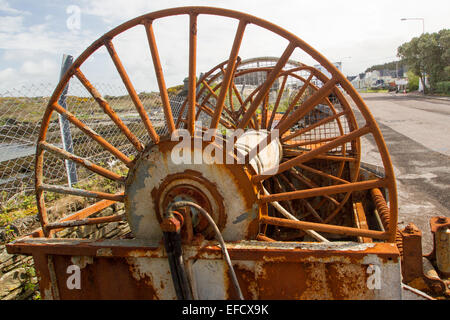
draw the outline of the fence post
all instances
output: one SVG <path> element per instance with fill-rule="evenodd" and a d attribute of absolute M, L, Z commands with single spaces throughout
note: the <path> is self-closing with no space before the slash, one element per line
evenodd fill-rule
<path fill-rule="evenodd" d="M 59 122 L 63 147 L 67 152 L 73 153 L 73 142 L 70 130 L 70 123 L 63 115 L 59 114 Z M 69 187 L 78 182 L 77 171 L 75 163 L 69 160 L 65 160 L 65 165 L 68 179 L 68 183 Z M 60 74 L 60 80 L 72 64 L 73 60 L 73 56 L 64 54 L 63 56 Z M 60 105 L 65 109 L 67 109 L 66 100 L 67 93 L 69 88 L 69 81 L 63 91 L 58 101 L 59 105 Z"/>

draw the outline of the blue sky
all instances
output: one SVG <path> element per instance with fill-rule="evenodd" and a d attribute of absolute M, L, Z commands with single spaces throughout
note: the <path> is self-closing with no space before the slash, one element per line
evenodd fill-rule
<path fill-rule="evenodd" d="M 397 47 L 422 32 L 421 21 L 399 21 L 404 17 L 425 17 L 425 32 L 433 32 L 450 27 L 450 2 L 433 0 L 387 1 L 312 1 L 289 0 L 278 1 L 260 0 L 213 0 L 209 1 L 171 0 L 161 1 L 151 0 L 94 0 L 62 1 L 0 0 L 0 92 L 25 83 L 47 82 L 55 83 L 58 78 L 62 54 L 67 53 L 77 57 L 90 43 L 115 26 L 139 15 L 166 8 L 189 5 L 206 5 L 243 11 L 270 21 L 294 33 L 326 56 L 330 61 L 342 61 L 344 74 L 356 74 L 363 71 L 369 66 L 394 60 Z M 187 19 L 181 17 L 154 26 L 168 86 L 181 83 L 187 72 Z M 114 41 L 117 50 L 138 90 L 152 90 L 156 89 L 148 47 L 142 30 L 133 30 Z M 227 58 L 236 27 L 233 21 L 205 18 L 199 22 L 199 71 L 205 71 Z M 284 48 L 284 44 L 266 33 L 251 29 L 244 37 L 245 44 L 240 54 L 244 58 L 267 55 L 280 55 Z M 84 67 L 92 82 L 120 82 L 105 51 L 99 51 Z M 76 6 L 80 13 L 80 29 L 68 28 L 67 21 L 73 15 L 66 10 L 71 6 Z M 313 65 L 312 60 L 300 53 L 295 57 Z M 206 33 L 214 33 L 215 37 Z"/>

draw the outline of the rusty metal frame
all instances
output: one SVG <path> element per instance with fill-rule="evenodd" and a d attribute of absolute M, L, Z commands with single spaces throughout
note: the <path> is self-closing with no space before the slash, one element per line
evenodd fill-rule
<path fill-rule="evenodd" d="M 307 298 L 324 298 L 325 288 L 309 275 L 305 277 L 305 271 L 315 269 L 320 265 L 326 270 L 330 269 L 325 280 L 332 287 L 325 290 L 335 299 L 359 299 L 369 291 L 366 286 L 366 270 L 375 256 L 381 265 L 399 265 L 399 253 L 395 245 L 387 243 L 358 244 L 354 243 L 328 244 L 311 244 L 291 243 L 285 245 L 262 238 L 266 241 L 241 241 L 227 245 L 229 255 L 232 260 L 245 299 L 295 299 L 307 289 L 312 290 Z M 145 261 L 167 259 L 166 250 L 159 244 L 137 239 L 131 240 L 107 240 L 99 241 L 75 239 L 54 239 L 25 237 L 8 246 L 8 252 L 18 254 L 32 254 L 40 277 L 40 291 L 44 299 L 160 299 L 164 297 L 161 291 L 170 289 L 159 283 L 157 278 L 153 278 L 141 271 L 137 272 L 134 262 L 140 260 Z M 216 242 L 205 241 L 200 245 L 184 245 L 184 257 L 186 261 L 222 261 L 222 251 Z M 81 290 L 71 290 L 66 287 L 66 266 L 77 263 L 81 268 L 85 268 Z M 251 279 L 256 276 L 246 267 L 246 263 L 257 263 L 261 272 L 256 289 Z M 231 288 L 229 279 L 225 275 L 224 282 L 224 299 L 236 299 L 236 293 Z M 333 272 L 337 268 L 344 268 L 349 265 L 351 275 L 355 275 L 352 271 L 359 270 L 358 279 Z M 383 290 L 398 300 L 400 288 Z M 377 289 L 369 292 L 370 299 L 377 298 Z M 399 274 L 392 281 L 400 286 Z M 273 285 L 273 275 L 281 282 Z M 95 275 L 96 281 L 89 280 Z M 286 282 L 292 285 L 286 287 Z M 373 258 L 367 260 L 368 255 Z M 307 284 L 311 280 L 316 282 Z"/>

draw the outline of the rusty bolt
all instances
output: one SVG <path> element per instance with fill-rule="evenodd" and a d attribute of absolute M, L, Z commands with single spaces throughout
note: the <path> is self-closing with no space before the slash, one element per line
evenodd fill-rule
<path fill-rule="evenodd" d="M 181 228 L 181 224 L 179 220 L 174 217 L 169 217 L 171 218 L 165 218 L 160 225 L 163 232 L 179 232 Z"/>
<path fill-rule="evenodd" d="M 439 294 L 443 292 L 446 289 L 441 286 L 441 285 L 437 283 L 433 283 L 431 286 L 431 290 L 432 289 L 434 293 Z"/>
<path fill-rule="evenodd" d="M 410 233 L 410 234 L 414 233 L 417 229 L 417 228 L 413 223 L 409 223 L 405 228 L 404 230 L 406 233 Z"/>
<path fill-rule="evenodd" d="M 440 224 L 446 223 L 447 219 L 445 216 L 439 216 L 436 222 Z"/>

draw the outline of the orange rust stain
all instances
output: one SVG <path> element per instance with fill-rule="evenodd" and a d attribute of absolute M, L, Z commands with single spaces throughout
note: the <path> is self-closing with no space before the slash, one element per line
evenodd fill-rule
<path fill-rule="evenodd" d="M 252 299 L 254 300 L 258 298 L 258 294 L 255 279 L 255 272 L 241 265 L 236 265 L 236 263 L 233 267 L 237 277 L 240 288 L 244 297 L 244 299 L 248 300 Z M 227 269 L 226 269 L 225 280 L 225 286 L 227 289 L 227 295 L 228 299 L 235 300 L 240 299 L 233 284 Z"/>
<path fill-rule="evenodd" d="M 304 265 L 305 271 L 307 275 L 307 288 L 302 295 L 300 299 L 317 300 L 332 299 L 332 297 L 327 280 L 326 273 L 325 264 L 321 262 L 313 262 L 311 263 L 305 263 Z"/>
<path fill-rule="evenodd" d="M 352 299 L 364 299 L 368 293 L 367 280 L 367 274 L 365 268 L 361 265 L 338 263 L 326 264 L 326 276 L 333 298 L 337 300 Z"/>
<path fill-rule="evenodd" d="M 146 289 L 151 300 L 159 300 L 156 290 L 153 285 L 153 280 L 151 276 L 146 274 L 142 274 L 136 266 L 131 263 L 130 263 L 128 268 L 136 283 L 138 287 L 143 287 Z"/>
<path fill-rule="evenodd" d="M 306 281 L 307 283 L 307 275 L 301 264 L 289 262 L 277 263 L 279 262 L 269 262 L 262 265 L 262 271 L 257 280 L 259 291 L 259 299 L 271 299 L 275 300 L 286 299 L 300 299 L 302 294 L 307 288 Z"/>

